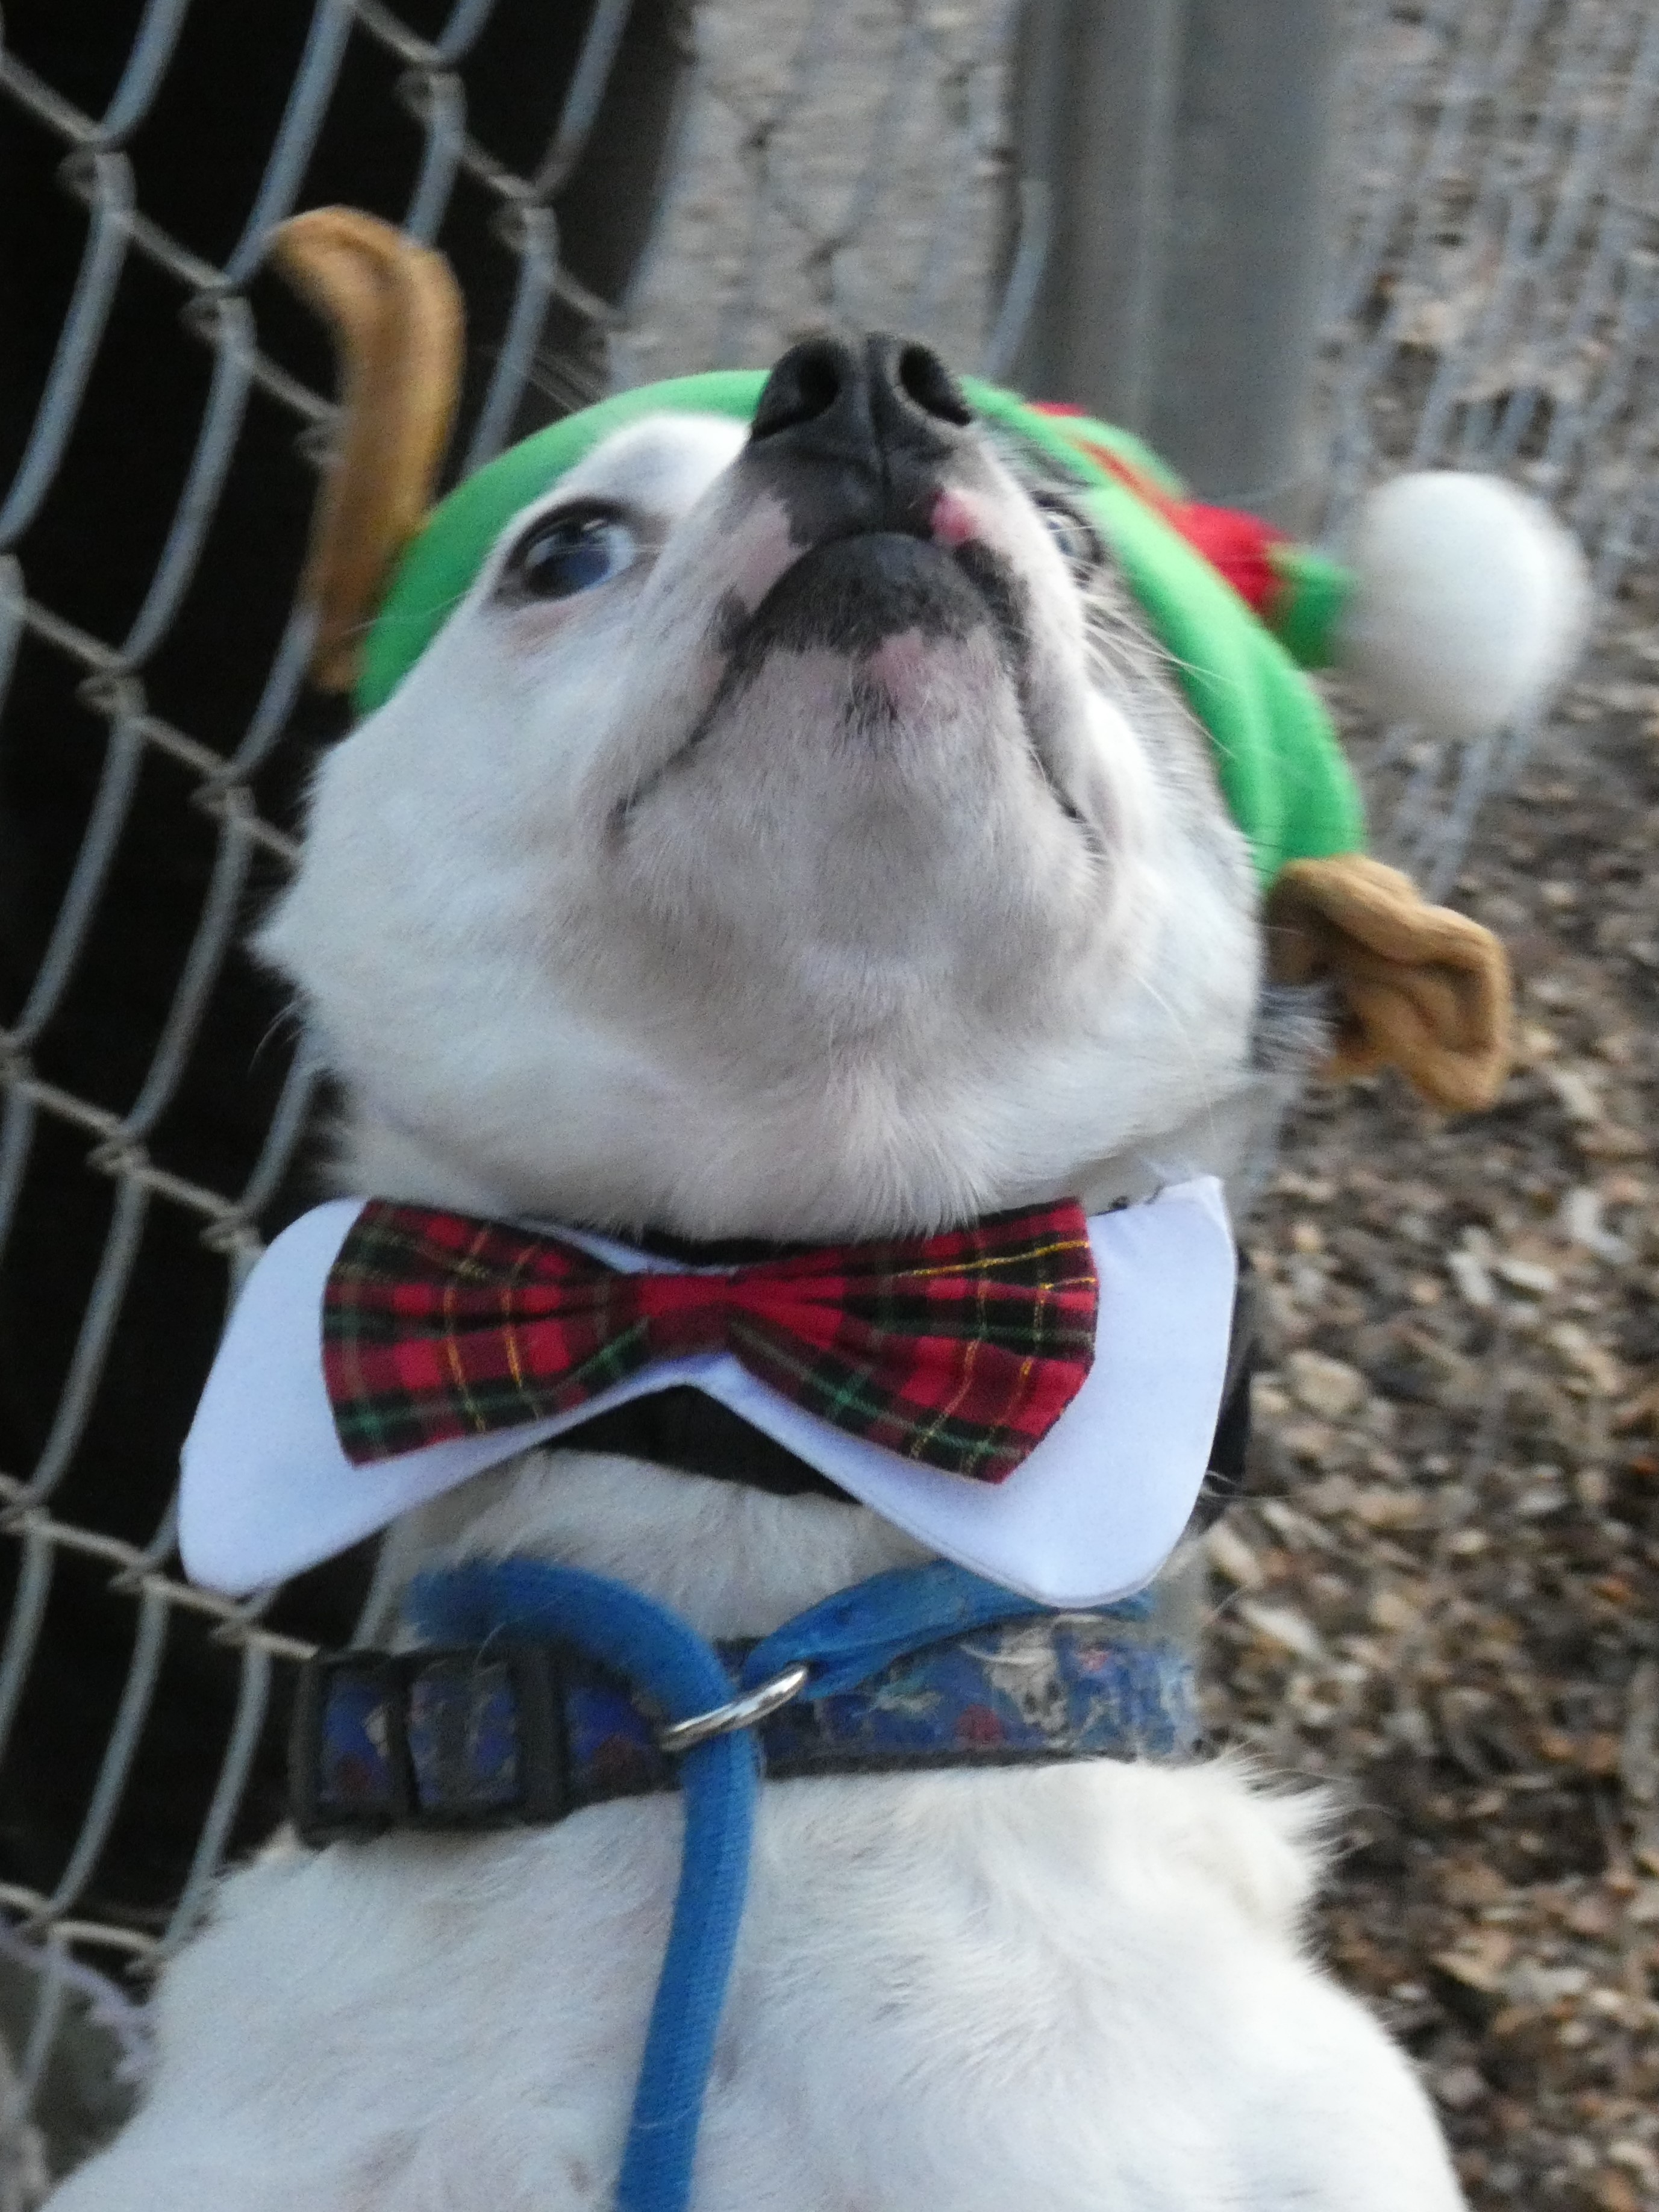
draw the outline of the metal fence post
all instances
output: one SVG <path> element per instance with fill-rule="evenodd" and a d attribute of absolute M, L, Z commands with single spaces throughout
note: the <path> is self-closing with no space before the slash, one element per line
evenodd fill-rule
<path fill-rule="evenodd" d="M 1027 0 L 1017 54 L 1013 137 L 1026 209 L 1048 202 L 1047 254 L 1024 338 L 1007 370 L 1027 390 L 1085 405 L 1148 436 L 1200 493 L 1294 520 L 1310 488 L 1308 418 L 1329 244 L 1335 77 L 1343 0 Z"/>
<path fill-rule="evenodd" d="M 1205 495 L 1298 522 L 1316 474 L 1309 434 L 1315 367 L 1333 240 L 1335 82 L 1344 12 L 1342 0 L 1188 0 L 1161 313 L 1148 434 Z"/>
<path fill-rule="evenodd" d="M 1033 396 L 1080 404 L 1130 428 L 1144 424 L 1150 407 L 1170 186 L 1168 173 L 1178 89 L 1183 0 L 1029 0 L 1020 17 L 1014 59 L 1013 126 L 1024 247 L 1029 257 L 1034 228 L 1042 240 L 1042 273 L 1012 358 L 989 364 Z"/>

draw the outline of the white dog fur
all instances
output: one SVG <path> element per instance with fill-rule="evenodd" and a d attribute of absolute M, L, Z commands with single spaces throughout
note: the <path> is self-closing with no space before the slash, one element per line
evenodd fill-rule
<path fill-rule="evenodd" d="M 957 635 L 896 634 L 866 654 L 786 641 L 732 680 L 732 629 L 803 556 L 787 510 L 729 422 L 665 415 L 618 434 L 507 530 L 472 592 L 388 703 L 329 757 L 317 781 L 303 866 L 261 942 L 294 981 L 350 1101 L 343 1187 L 467 1209 L 686 1234 L 825 1237 L 916 1229 L 1067 1192 L 1096 1206 L 1177 1172 L 1240 1173 L 1284 1079 L 1261 1063 L 1261 956 L 1255 884 L 1198 732 L 1106 570 L 1079 575 L 1009 461 L 975 433 L 942 496 L 940 535 L 981 543 L 1024 592 L 1030 658 L 1017 684 L 987 620 Z M 751 1891 L 698 2154 L 696 2212 L 1431 2212 L 1462 2202 L 1429 2105 L 1405 2057 L 1308 1954 L 1303 1917 L 1321 1863 L 1318 1803 L 1264 1790 L 1237 1766 L 1097 1764 L 789 1782 L 764 1788 Z M 285 1840 L 223 1883 L 210 1923 L 167 1972 L 159 1996 L 160 2065 L 140 2115 L 53 2199 L 54 2212 L 586 2212 L 609 2204 L 677 1872 L 678 1803 L 668 1797 L 596 1806 L 556 1827 L 474 1839 L 412 1835 L 311 1852 Z M 394 1533 L 398 1559 L 529 1551 L 623 1577 L 714 1635 L 761 1634 L 817 1598 L 917 1553 L 862 1508 L 767 1494 L 616 1458 L 542 1450 L 472 1483 Z M 609 580 L 556 603 L 526 596 L 514 565 L 531 522 L 591 500 L 613 516 Z"/>

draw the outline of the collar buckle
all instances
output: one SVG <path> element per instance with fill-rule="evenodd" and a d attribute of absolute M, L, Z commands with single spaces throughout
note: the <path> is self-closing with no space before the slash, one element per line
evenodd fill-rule
<path fill-rule="evenodd" d="M 562 1654 L 546 1644 L 504 1640 L 490 1647 L 423 1648 L 399 1654 L 360 1649 L 315 1656 L 304 1665 L 296 1690 L 291 1741 L 292 1816 L 301 1839 L 315 1848 L 340 1838 L 376 1835 L 392 1828 L 483 1828 L 556 1821 L 576 1808 L 564 1714 Z"/>

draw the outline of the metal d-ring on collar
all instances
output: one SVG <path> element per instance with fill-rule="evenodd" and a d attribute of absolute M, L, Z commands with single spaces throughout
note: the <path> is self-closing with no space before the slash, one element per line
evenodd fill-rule
<path fill-rule="evenodd" d="M 805 1686 L 811 1675 L 811 1666 L 803 1662 L 793 1664 L 765 1683 L 731 1701 L 663 1728 L 657 1735 L 658 1747 L 665 1753 L 677 1756 L 710 1739 L 761 1723 L 793 1699 Z"/>

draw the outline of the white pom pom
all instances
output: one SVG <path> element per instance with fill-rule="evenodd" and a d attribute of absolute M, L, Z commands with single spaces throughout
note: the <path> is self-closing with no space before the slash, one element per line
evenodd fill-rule
<path fill-rule="evenodd" d="M 1391 720 L 1414 721 L 1440 735 L 1465 738 L 1498 728 L 1544 703 L 1572 664 L 1588 629 L 1591 599 L 1587 564 L 1575 540 L 1540 504 L 1499 478 L 1452 471 L 1425 471 L 1401 477 L 1370 495 L 1360 507 L 1348 558 L 1356 585 L 1337 639 L 1340 662 L 1365 682 L 1379 710 Z"/>

